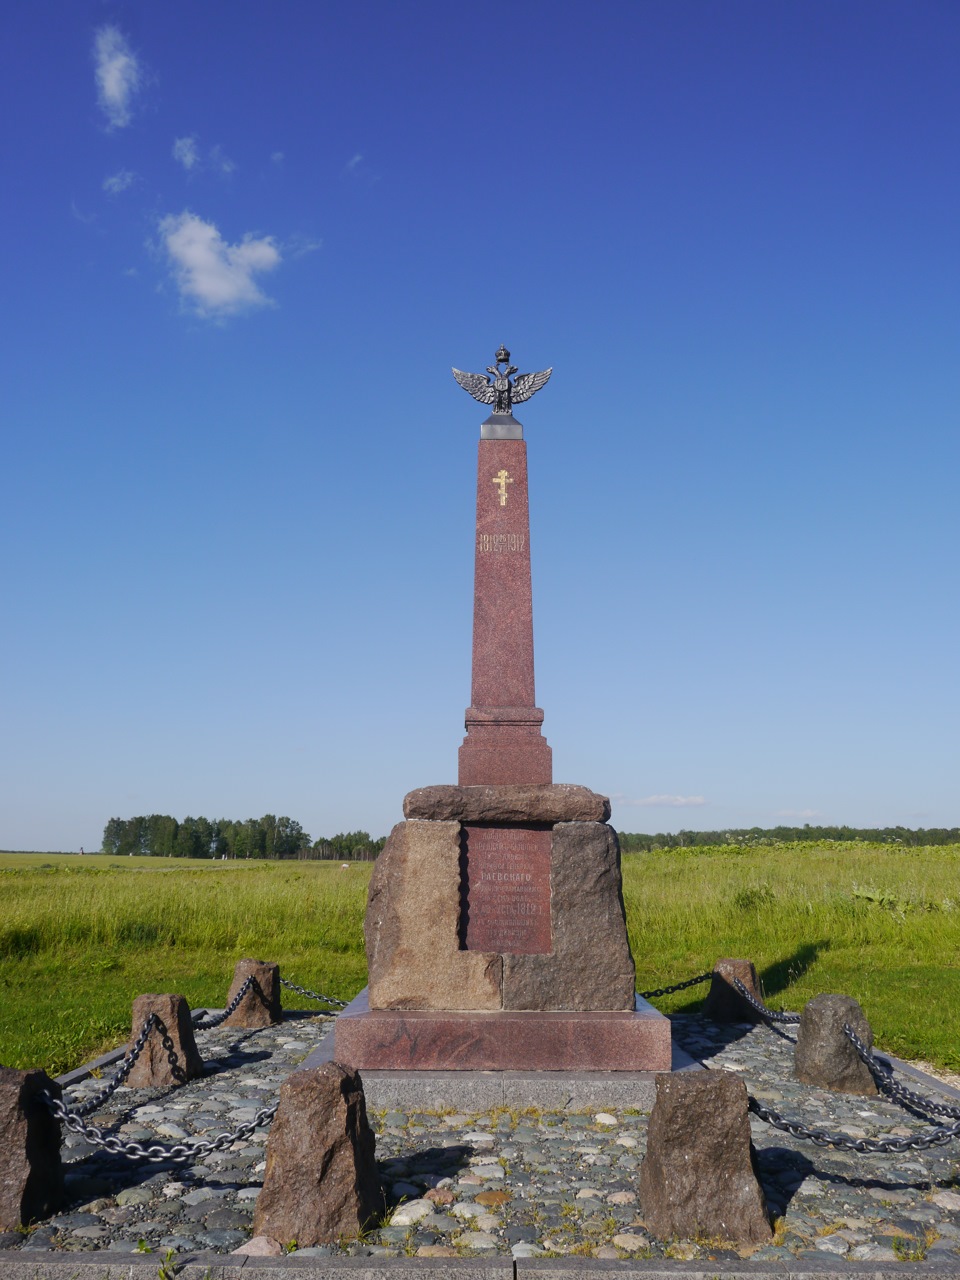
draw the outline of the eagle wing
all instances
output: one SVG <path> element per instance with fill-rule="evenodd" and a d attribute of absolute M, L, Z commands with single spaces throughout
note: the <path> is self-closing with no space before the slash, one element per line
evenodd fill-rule
<path fill-rule="evenodd" d="M 514 380 L 512 388 L 512 403 L 521 403 L 532 397 L 534 393 L 543 387 L 549 379 L 552 373 L 552 367 L 547 370 L 535 373 L 527 373 L 518 375 Z"/>
<path fill-rule="evenodd" d="M 457 381 L 473 398 L 482 403 L 491 404 L 495 403 L 495 388 L 484 375 L 466 372 L 453 368 L 452 373 Z"/>

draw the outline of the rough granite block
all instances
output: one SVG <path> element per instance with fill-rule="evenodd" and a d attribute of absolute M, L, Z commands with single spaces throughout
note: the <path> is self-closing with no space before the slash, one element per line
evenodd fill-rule
<path fill-rule="evenodd" d="M 501 1009 L 502 957 L 486 952 L 460 950 L 459 933 L 461 902 L 460 873 L 460 823 L 411 820 L 397 824 L 377 860 L 370 883 L 364 929 L 369 975 L 370 1008 L 375 1009 L 465 1010 L 490 1011 Z"/>
<path fill-rule="evenodd" d="M 223 1026 L 250 1029 L 256 1029 L 279 1023 L 282 1019 L 281 992 L 279 966 L 275 963 L 249 958 L 244 958 L 237 963 L 225 1006 L 230 1006 L 249 976 L 255 981 L 245 994 L 237 1008 L 224 1022 Z"/>
<path fill-rule="evenodd" d="M 59 1207 L 64 1197 L 64 1179 L 60 1153 L 62 1125 L 52 1115 L 39 1095 L 45 1089 L 56 1099 L 61 1098 L 62 1088 L 41 1070 L 25 1071 L 0 1066 L 0 1230 L 16 1230 L 49 1215 Z"/>
<path fill-rule="evenodd" d="M 132 1088 L 179 1085 L 203 1074 L 203 1063 L 196 1044 L 188 1003 L 181 994 L 143 994 L 135 999 L 132 1010 L 132 1025 L 131 1042 L 136 1041 L 148 1016 L 155 1012 L 163 1026 L 163 1032 L 157 1025 L 151 1029 L 142 1051 L 127 1078 L 126 1084 Z M 173 1046 L 173 1060 L 162 1042 L 164 1030 L 169 1036 Z"/>
<path fill-rule="evenodd" d="M 409 819 L 455 820 L 465 823 L 489 822 L 505 824 L 514 823 L 604 822 L 610 819 L 611 808 L 609 799 L 582 786 L 558 783 L 554 784 L 463 786 L 436 785 L 417 789 L 407 794 L 403 804 L 404 816 Z"/>
<path fill-rule="evenodd" d="M 553 828 L 551 856 L 551 903 L 553 952 L 543 955 L 504 955 L 503 1004 L 505 1010 L 634 1010 L 635 993 L 635 969 L 627 937 L 622 894 L 619 845 L 615 831 L 603 823 L 560 823 Z"/>

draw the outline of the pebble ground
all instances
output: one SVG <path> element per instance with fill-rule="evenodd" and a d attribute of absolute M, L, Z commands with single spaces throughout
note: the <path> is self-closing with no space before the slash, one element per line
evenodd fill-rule
<path fill-rule="evenodd" d="M 390 1210 L 384 1224 L 360 1239 L 297 1251 L 302 1255 L 535 1256 L 579 1255 L 606 1258 L 790 1259 L 937 1262 L 955 1268 L 960 1264 L 960 1142 L 901 1155 L 863 1155 L 798 1141 L 754 1119 L 752 1127 L 760 1174 L 776 1228 L 773 1244 L 741 1253 L 720 1241 L 660 1243 L 647 1235 L 636 1193 L 648 1117 L 630 1110 L 578 1113 L 499 1110 L 480 1114 L 372 1113 L 378 1156 Z M 69 1209 L 28 1232 L 0 1234 L 0 1248 L 27 1251 L 233 1251 L 247 1242 L 263 1169 L 267 1128 L 195 1164 L 147 1164 L 110 1156 L 72 1133 L 65 1133 Z M 330 1018 L 291 1013 L 278 1026 L 251 1033 L 220 1029 L 196 1034 L 208 1073 L 183 1087 L 167 1091 L 121 1089 L 89 1120 L 128 1139 L 171 1141 L 229 1131 L 275 1100 L 282 1081 L 331 1030 Z M 886 1100 L 836 1095 L 792 1080 L 792 1037 L 784 1030 L 733 1024 L 717 1025 L 694 1015 L 673 1018 L 674 1038 L 709 1068 L 735 1071 L 760 1101 L 792 1118 L 854 1137 L 918 1133 L 929 1123 Z M 101 1087 L 103 1081 L 89 1080 L 71 1088 L 68 1101 L 78 1102 Z"/>

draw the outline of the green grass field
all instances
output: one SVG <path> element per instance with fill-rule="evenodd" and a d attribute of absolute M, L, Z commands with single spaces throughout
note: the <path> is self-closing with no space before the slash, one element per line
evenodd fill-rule
<path fill-rule="evenodd" d="M 284 977 L 346 1000 L 366 981 L 361 925 L 371 864 L 222 862 L 0 853 L 0 1063 L 62 1072 L 128 1036 L 131 1000 L 144 991 L 181 991 L 193 1006 L 222 1005 L 236 959 L 250 955 L 279 962 Z M 719 956 L 753 958 L 773 1007 L 799 1008 L 813 995 L 826 991 L 852 994 L 862 1003 L 882 1049 L 960 1070 L 960 845 L 918 849 L 859 844 L 789 845 L 761 847 L 704 847 L 625 856 L 624 895 L 640 990 L 662 985 L 708 970 Z M 657 1002 L 664 1011 L 696 1008 L 705 987 Z"/>

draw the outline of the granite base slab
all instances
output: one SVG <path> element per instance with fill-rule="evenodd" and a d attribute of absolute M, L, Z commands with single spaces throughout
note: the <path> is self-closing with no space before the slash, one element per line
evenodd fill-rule
<path fill-rule="evenodd" d="M 369 1008 L 366 987 L 337 1018 L 335 1029 L 335 1051 L 338 1061 L 360 1070 L 533 1071 L 665 1071 L 671 1069 L 671 1032 L 669 1019 L 637 995 L 635 1011 L 533 1011 L 459 1012 Z"/>
<path fill-rule="evenodd" d="M 638 996 L 636 1012 L 447 1014 L 418 1011 L 370 1011 L 365 988 L 336 1020 L 335 1034 L 310 1054 L 302 1066 L 312 1068 L 332 1059 L 361 1070 L 368 1106 L 374 1109 L 481 1110 L 499 1106 L 578 1110 L 607 1105 L 649 1110 L 654 1101 L 656 1071 L 701 1069 L 689 1055 L 671 1044 L 669 1020 Z"/>
<path fill-rule="evenodd" d="M 655 1100 L 655 1071 L 519 1071 L 361 1070 L 366 1104 L 372 1110 L 480 1112 L 498 1107 L 580 1112 L 615 1108 L 649 1112 Z M 312 1068 L 336 1058 L 334 1043 L 330 1037 L 304 1060 L 302 1068 Z M 671 1071 L 704 1070 L 703 1066 L 678 1046 L 672 1046 Z"/>

